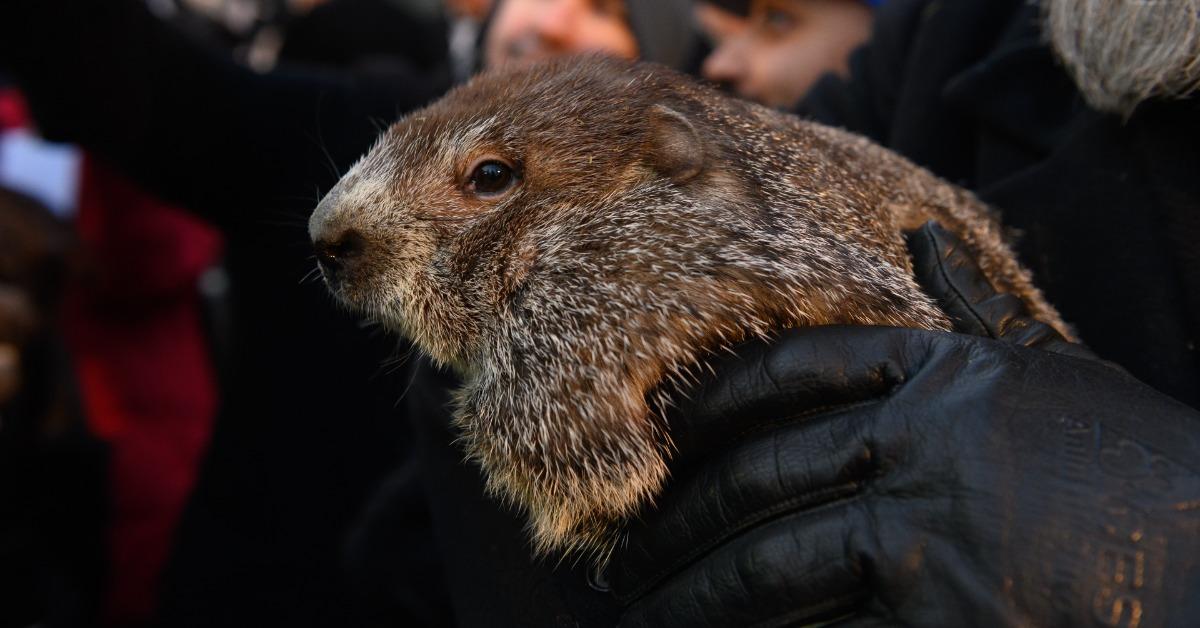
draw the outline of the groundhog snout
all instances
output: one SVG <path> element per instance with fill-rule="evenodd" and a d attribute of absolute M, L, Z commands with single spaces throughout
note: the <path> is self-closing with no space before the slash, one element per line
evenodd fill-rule
<path fill-rule="evenodd" d="M 359 227 L 355 215 L 347 210 L 346 198 L 347 181 L 341 181 L 319 204 L 309 219 L 309 234 L 318 264 L 326 280 L 332 288 L 344 287 L 344 283 L 362 270 L 369 251 L 368 239 Z"/>
<path fill-rule="evenodd" d="M 362 265 L 367 248 L 367 240 L 357 231 L 352 228 L 331 234 L 314 234 L 313 244 L 317 259 L 322 271 L 329 280 L 341 279 L 347 274 L 354 272 L 356 268 Z"/>

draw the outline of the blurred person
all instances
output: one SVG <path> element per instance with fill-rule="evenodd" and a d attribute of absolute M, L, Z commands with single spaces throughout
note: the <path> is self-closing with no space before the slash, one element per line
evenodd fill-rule
<path fill-rule="evenodd" d="M 568 52 L 604 51 L 618 57 L 630 59 L 638 57 L 638 44 L 629 25 L 626 3 L 622 0 L 504 0 L 499 5 L 493 18 L 485 41 L 484 60 L 488 67 L 498 67 L 511 64 L 524 65 Z"/>
<path fill-rule="evenodd" d="M 212 221 L 225 235 L 233 321 L 231 369 L 222 389 L 222 404 L 197 483 L 174 538 L 172 555 L 159 586 L 157 620 L 166 625 L 362 625 L 381 617 L 424 624 L 460 617 L 464 622 L 521 623 L 521 618 L 580 614 L 579 600 L 609 618 L 613 607 L 578 574 L 535 562 L 526 550 L 516 517 L 482 497 L 481 477 L 411 476 L 415 452 L 430 446 L 438 456 L 450 452 L 447 443 L 415 443 L 395 397 L 409 386 L 411 373 L 378 366 L 394 359 L 394 345 L 364 332 L 360 321 L 333 305 L 324 287 L 312 281 L 305 221 L 322 192 L 373 143 L 380 125 L 438 95 L 447 85 L 351 69 L 332 74 L 295 66 L 257 75 L 183 39 L 152 18 L 137 1 L 16 1 L 0 6 L 0 59 L 17 73 L 46 135 L 80 142 L 153 190 Z M 700 58 L 690 23 L 688 1 L 630 2 L 604 33 L 621 27 L 640 55 L 687 70 Z M 605 51 L 607 39 L 555 39 L 553 22 L 516 23 L 496 38 L 541 42 L 505 47 L 507 54 L 549 46 L 560 52 Z M 465 554 L 456 539 L 431 531 L 427 515 L 459 503 L 479 511 L 460 523 L 474 526 L 474 538 L 503 552 L 487 558 Z M 347 544 L 355 585 L 346 582 L 339 567 L 343 533 L 398 459 L 411 462 L 382 484 L 383 493 L 356 528 L 381 534 L 358 534 Z M 399 525 L 377 530 L 375 514 L 400 509 Z M 374 569 L 403 570 L 400 580 L 368 577 Z M 582 13 L 565 9 L 553 14 L 579 20 Z M 424 481 L 453 482 L 427 492 Z M 530 592 L 560 590 L 547 598 Z M 497 25 L 506 2 L 496 6 Z M 609 51 L 628 56 L 628 46 Z M 392 488 L 409 499 L 395 501 Z"/>
<path fill-rule="evenodd" d="M 28 360 L 21 355 L 39 337 L 53 332 L 67 274 L 68 257 L 73 247 L 69 227 L 48 208 L 33 198 L 0 185 L 0 406 L 12 403 L 24 390 Z"/>
<path fill-rule="evenodd" d="M 1200 88 L 1200 3 L 1195 0 L 1177 0 L 1173 2 L 1101 2 L 1097 0 L 1062 0 L 1048 3 L 1044 9 L 1044 29 L 1059 59 L 1063 63 L 1084 99 L 1096 110 L 1131 116 L 1139 105 L 1155 100 L 1187 99 Z"/>
<path fill-rule="evenodd" d="M 84 422 L 70 360 L 56 326 L 64 286 L 75 270 L 75 243 L 68 226 L 33 198 L 0 186 L 0 628 L 22 628 L 33 625 L 61 628 L 95 625 L 101 609 L 107 560 L 105 537 L 108 450 Z"/>
<path fill-rule="evenodd" d="M 679 69 L 688 69 L 699 53 L 694 29 L 687 11 L 689 3 L 678 0 L 635 1 L 619 0 L 503 0 L 497 2 L 483 42 L 483 63 L 491 68 L 509 65 L 524 65 L 553 56 L 574 53 L 601 52 L 621 58 L 649 60 Z"/>
<path fill-rule="evenodd" d="M 873 19 L 872 0 L 753 0 L 749 3 L 710 0 L 700 4 L 721 7 L 732 13 L 745 12 L 746 27 L 722 39 L 705 60 L 702 69 L 703 76 L 711 81 L 727 85 L 740 96 L 774 108 L 789 109 L 795 106 L 821 75 L 830 72 L 845 74 L 848 69 L 848 58 L 851 51 L 868 39 Z"/>
<path fill-rule="evenodd" d="M 264 0 L 145 0 L 148 9 L 197 41 L 212 46 L 223 53 L 233 54 L 240 59 L 244 59 L 255 38 L 264 25 L 277 17 L 273 14 L 278 5 Z"/>
<path fill-rule="evenodd" d="M 145 0 L 149 9 L 161 18 L 170 22 L 199 41 L 212 45 L 223 53 L 232 54 L 234 58 L 259 71 L 268 71 L 277 61 L 289 26 L 295 20 L 303 18 L 313 10 L 325 4 L 329 0 Z"/>
<path fill-rule="evenodd" d="M 108 540 L 110 569 L 107 574 L 103 618 L 106 625 L 127 626 L 143 624 L 152 617 L 159 578 L 184 507 L 191 494 L 220 403 L 214 334 L 200 282 L 218 263 L 223 241 L 211 225 L 145 191 L 92 154 L 85 157 L 82 169 L 79 210 L 72 225 L 88 263 L 86 275 L 68 285 L 62 320 L 63 333 L 71 356 L 88 425 L 110 447 Z"/>
<path fill-rule="evenodd" d="M 742 32 L 748 25 L 746 16 L 748 12 L 749 0 L 728 0 L 719 4 L 703 0 L 695 3 L 694 11 L 698 27 L 708 40 L 712 49 L 719 49 L 723 43 Z"/>
<path fill-rule="evenodd" d="M 107 491 L 107 571 L 100 610 L 107 625 L 129 625 L 146 621 L 153 611 L 155 584 L 167 554 L 173 530 L 193 484 L 199 459 L 216 413 L 217 395 L 212 351 L 215 338 L 198 285 L 200 277 L 212 269 L 220 252 L 219 238 L 212 228 L 145 192 L 92 156 L 72 146 L 39 144 L 19 91 L 0 88 L 0 178 L 56 200 L 55 214 L 73 229 L 77 255 L 87 263 L 63 285 L 61 313 L 39 317 L 69 356 L 60 375 L 70 379 L 82 413 L 84 429 L 108 448 Z M 40 157 L 43 153 L 71 155 L 70 159 Z M 43 278 L 47 286 L 64 283 Z"/>

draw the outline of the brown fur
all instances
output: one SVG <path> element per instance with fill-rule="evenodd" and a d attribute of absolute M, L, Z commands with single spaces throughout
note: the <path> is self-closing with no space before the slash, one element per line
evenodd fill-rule
<path fill-rule="evenodd" d="M 318 207 L 309 226 L 315 240 L 336 241 L 352 231 L 365 242 L 352 267 L 328 279 L 340 298 L 408 336 L 438 362 L 452 366 L 464 376 L 454 415 L 469 454 L 483 466 L 491 491 L 527 510 L 538 550 L 565 549 L 605 556 L 620 522 L 656 495 L 664 480 L 671 442 L 659 413 L 673 387 L 710 352 L 781 328 L 839 323 L 888 325 L 945 330 L 949 320 L 916 285 L 901 232 L 934 218 L 966 241 L 997 288 L 1019 294 L 1039 318 L 1067 331 L 1002 241 L 1000 227 L 976 198 L 864 139 L 726 97 L 661 67 L 587 58 L 552 62 L 529 70 L 487 73 L 394 125 Z M 516 165 L 522 177 L 513 191 L 493 200 L 471 194 L 468 168 L 488 154 Z"/>

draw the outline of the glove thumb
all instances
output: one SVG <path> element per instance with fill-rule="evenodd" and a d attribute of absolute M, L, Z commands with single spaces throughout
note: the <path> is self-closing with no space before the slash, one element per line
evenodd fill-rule
<path fill-rule="evenodd" d="M 917 281 L 951 319 L 957 332 L 996 339 L 1021 345 L 1096 360 L 1095 355 L 1081 345 L 1070 342 L 1050 326 L 1032 317 L 1025 305 L 1016 295 L 997 291 L 988 280 L 967 246 L 956 236 L 931 220 L 916 230 L 905 234 Z"/>

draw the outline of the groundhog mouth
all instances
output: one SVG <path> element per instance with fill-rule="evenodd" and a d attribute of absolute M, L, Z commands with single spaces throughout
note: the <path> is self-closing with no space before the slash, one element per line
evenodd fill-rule
<path fill-rule="evenodd" d="M 341 304 L 351 309 L 368 315 L 372 314 L 368 301 L 363 298 L 363 291 L 361 287 L 361 282 L 348 277 L 343 273 L 332 271 L 324 264 L 319 264 L 319 271 L 322 279 L 329 293 Z"/>
<path fill-rule="evenodd" d="M 350 250 L 345 247 L 322 247 L 318 242 L 317 255 L 319 272 L 327 288 L 334 297 L 345 306 L 368 315 L 378 315 L 383 308 L 383 295 L 394 290 L 382 290 L 387 280 L 374 271 L 375 264 L 366 255 Z"/>

